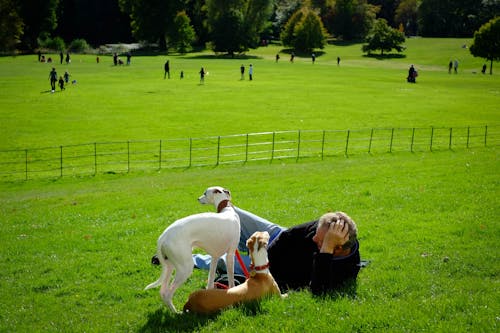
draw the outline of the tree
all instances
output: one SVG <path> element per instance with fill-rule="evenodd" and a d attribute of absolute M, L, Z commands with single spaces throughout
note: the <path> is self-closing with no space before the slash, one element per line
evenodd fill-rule
<path fill-rule="evenodd" d="M 23 32 L 23 23 L 21 18 L 18 13 L 17 9 L 12 0 L 0 0 L 0 51 L 10 51 L 14 50 L 19 42 Z"/>
<path fill-rule="evenodd" d="M 419 20 L 419 31 L 422 36 L 437 37 L 469 37 L 486 21 L 500 15 L 500 2 L 497 0 L 422 0 L 418 10 Z"/>
<path fill-rule="evenodd" d="M 160 49 L 168 50 L 168 45 L 170 34 L 174 28 L 174 19 L 178 12 L 184 10 L 185 5 L 185 0 L 119 0 L 121 10 L 130 15 L 132 31 L 133 35 L 139 40 L 155 43 L 159 43 Z"/>
<path fill-rule="evenodd" d="M 332 33 L 346 40 L 365 37 L 370 30 L 376 17 L 378 7 L 368 4 L 366 0 L 336 0 L 333 12 L 332 25 L 331 29 Z"/>
<path fill-rule="evenodd" d="M 394 20 L 397 25 L 402 25 L 404 29 L 406 35 L 417 35 L 418 29 L 418 7 L 421 0 L 402 0 L 399 4 L 396 10 L 395 14 L 395 18 Z"/>
<path fill-rule="evenodd" d="M 190 20 L 185 11 L 180 11 L 175 17 L 172 31 L 171 36 L 171 42 L 174 47 L 181 53 L 185 53 L 191 50 L 191 44 L 195 38 L 195 32 L 193 28 L 190 23 Z"/>
<path fill-rule="evenodd" d="M 475 57 L 481 57 L 486 59 L 490 61 L 490 76 L 492 73 L 493 60 L 500 60 L 500 17 L 496 17 L 483 25 L 475 32 L 474 36 L 473 43 L 470 47 L 471 54 Z"/>
<path fill-rule="evenodd" d="M 374 27 L 366 38 L 366 43 L 362 47 L 363 52 L 369 52 L 377 50 L 381 50 L 381 55 L 383 55 L 384 51 L 389 52 L 393 49 L 397 50 L 397 52 L 402 52 L 404 48 L 401 45 L 405 40 L 404 34 L 401 32 L 388 26 L 386 19 L 378 19 L 375 23 Z"/>
<path fill-rule="evenodd" d="M 295 12 L 285 26 L 281 37 L 282 41 L 285 46 L 290 46 L 300 51 L 310 51 L 315 48 L 323 48 L 326 42 L 327 33 L 319 16 L 311 9 L 307 7 L 304 7 Z"/>
<path fill-rule="evenodd" d="M 48 0 L 44 1 L 34 0 L 24 0 L 19 2 L 19 14 L 23 21 L 24 25 L 24 32 L 21 38 L 21 48 L 31 50 L 35 49 L 37 46 L 37 39 L 43 34 L 51 34 L 57 26 L 57 19 L 56 10 L 60 0 Z"/>
<path fill-rule="evenodd" d="M 251 48 L 257 47 L 260 41 L 259 34 L 265 27 L 271 14 L 272 4 L 272 0 L 207 0 L 207 19 L 210 35 L 213 50 L 217 52 L 226 52 L 232 55 L 235 52 L 243 52 Z"/>

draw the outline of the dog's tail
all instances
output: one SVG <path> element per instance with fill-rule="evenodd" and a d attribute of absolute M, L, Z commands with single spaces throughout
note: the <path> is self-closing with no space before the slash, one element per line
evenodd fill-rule
<path fill-rule="evenodd" d="M 160 286 L 162 283 L 167 277 L 168 272 L 168 268 L 166 263 L 167 259 L 162 255 L 161 250 L 159 251 L 158 252 L 158 258 L 162 267 L 162 271 L 160 276 L 159 279 L 145 287 L 144 291 L 145 290 L 151 289 Z"/>

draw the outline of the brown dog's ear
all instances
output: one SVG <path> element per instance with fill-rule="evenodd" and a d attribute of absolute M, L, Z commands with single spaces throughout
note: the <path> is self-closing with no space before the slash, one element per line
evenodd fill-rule
<path fill-rule="evenodd" d="M 214 191 L 212 192 L 217 193 L 223 193 L 218 189 L 214 189 Z"/>
<path fill-rule="evenodd" d="M 253 250 L 254 245 L 255 241 L 255 237 L 253 237 L 253 234 L 251 237 L 247 239 L 246 245 L 250 252 L 254 251 Z"/>

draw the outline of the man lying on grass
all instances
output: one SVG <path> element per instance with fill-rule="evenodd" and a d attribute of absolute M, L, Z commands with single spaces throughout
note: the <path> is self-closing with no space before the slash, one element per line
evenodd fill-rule
<path fill-rule="evenodd" d="M 310 288 L 314 295 L 319 295 L 338 290 L 355 282 L 360 268 L 360 258 L 356 224 L 348 215 L 342 212 L 330 213 L 325 214 L 319 219 L 290 228 L 286 228 L 270 222 L 245 210 L 234 207 L 240 218 L 241 230 L 240 242 L 238 247 L 240 252 L 246 251 L 245 241 L 256 231 L 266 231 L 271 235 L 268 247 L 268 254 L 271 274 L 278 284 L 282 292 L 295 289 Z M 203 269 L 209 269 L 211 259 L 210 255 L 194 254 L 193 258 L 195 267 Z M 235 273 L 243 274 L 243 269 L 235 261 Z M 243 255 L 243 259 L 248 271 L 250 263 L 250 257 Z M 218 266 L 218 271 L 225 268 L 224 263 Z M 153 264 L 158 263 L 157 258 L 153 257 Z"/>

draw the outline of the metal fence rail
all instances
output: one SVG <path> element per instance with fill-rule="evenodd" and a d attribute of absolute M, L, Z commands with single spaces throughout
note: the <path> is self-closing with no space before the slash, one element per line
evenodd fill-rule
<path fill-rule="evenodd" d="M 165 168 L 181 168 L 197 166 L 206 166 L 264 160 L 270 161 L 283 159 L 324 158 L 362 153 L 413 152 L 462 149 L 499 146 L 500 142 L 500 126 L 482 126 L 484 127 L 424 128 L 379 128 L 356 130 L 306 130 L 266 132 L 224 136 L 148 141 L 106 142 L 49 147 L 0 151 L 0 181 L 5 181 L 85 175 L 95 175 L 99 173 L 125 173 L 137 170 L 157 170 Z"/>

